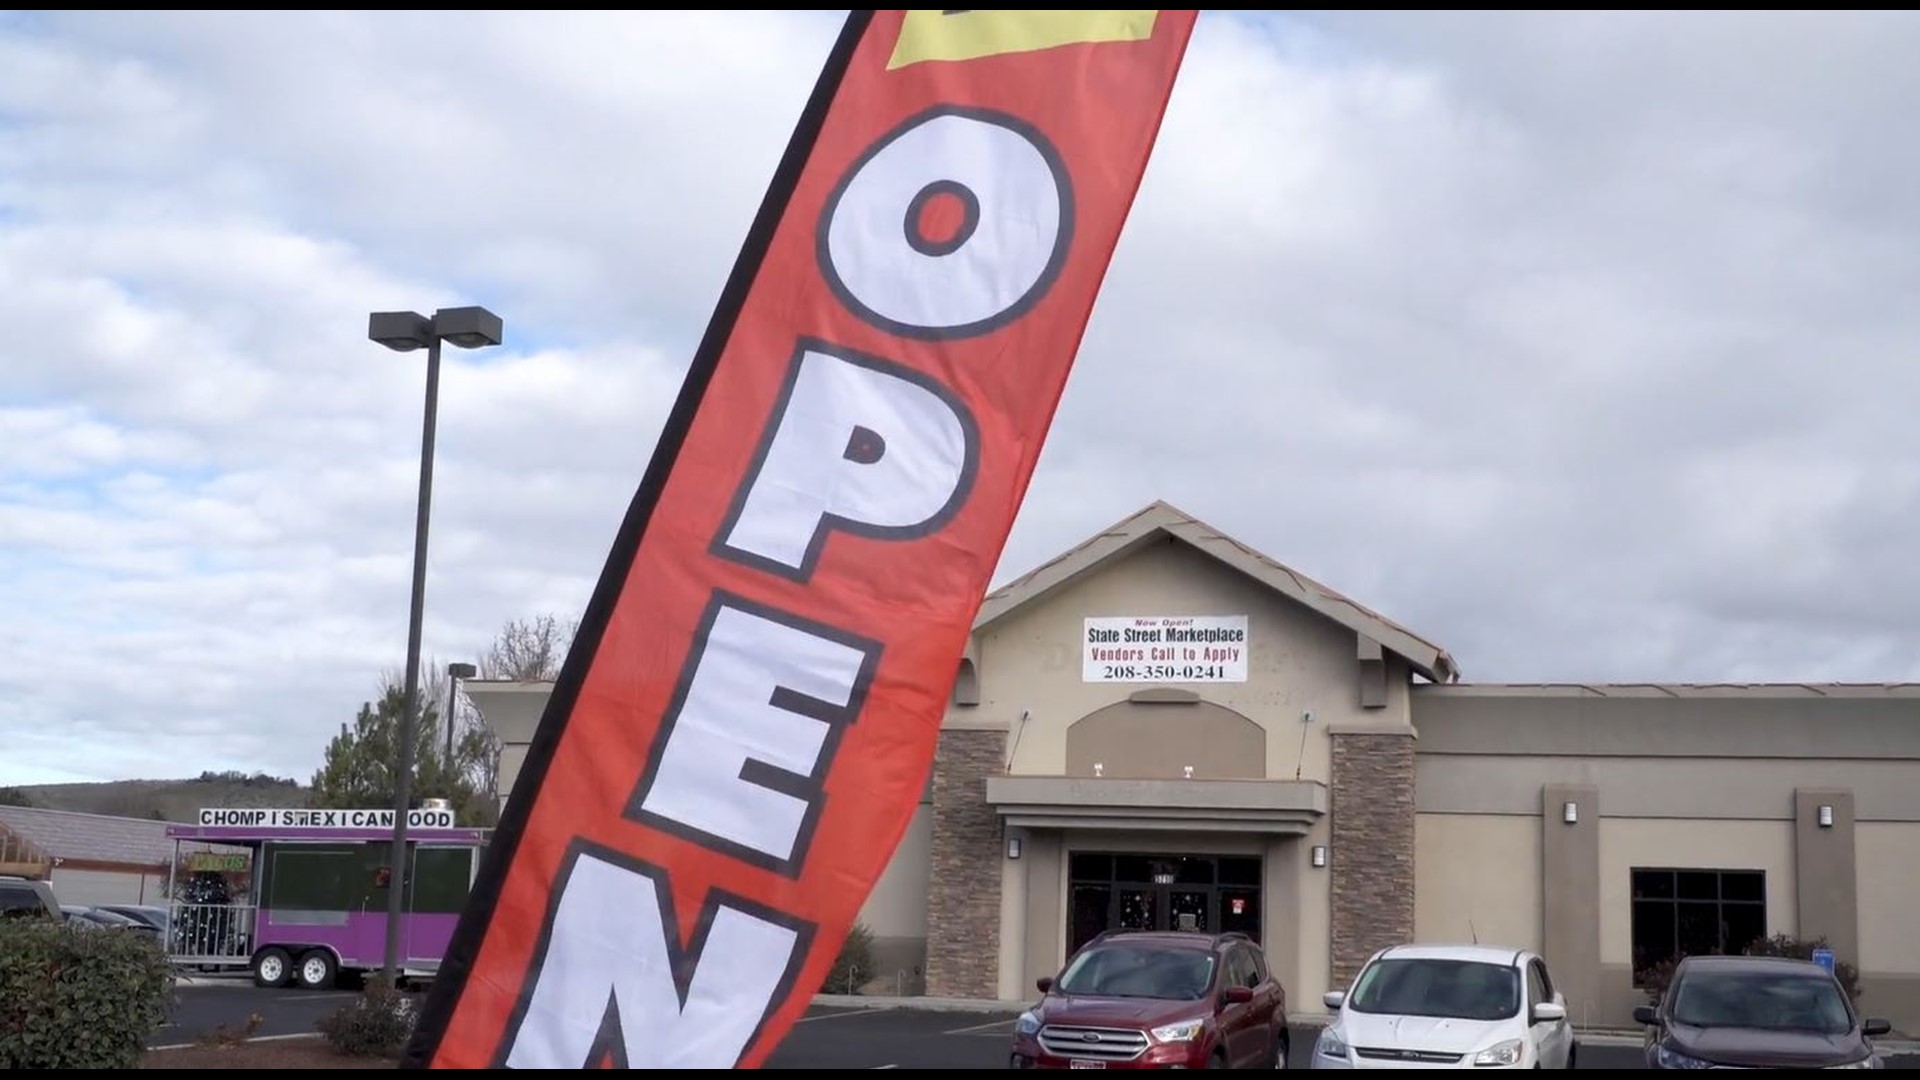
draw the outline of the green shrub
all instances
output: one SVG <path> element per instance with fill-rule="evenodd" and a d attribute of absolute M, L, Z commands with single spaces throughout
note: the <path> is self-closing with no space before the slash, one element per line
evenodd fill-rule
<path fill-rule="evenodd" d="M 872 932 L 863 924 L 856 923 L 846 936 L 840 951 L 821 988 L 823 993 L 846 994 L 857 994 L 861 988 L 875 976 L 875 967 L 872 955 Z"/>
<path fill-rule="evenodd" d="M 1782 957 L 1810 960 L 1815 949 L 1830 947 L 1824 937 L 1802 940 L 1787 934 L 1779 934 L 1771 937 L 1758 939 L 1745 949 L 1746 955 Z M 1862 994 L 1857 966 L 1840 959 L 1836 954 L 1834 968 L 1835 976 L 1851 1000 L 1858 1001 Z"/>
<path fill-rule="evenodd" d="M 399 1055 L 411 1036 L 417 1015 L 414 1003 L 407 995 L 388 986 L 383 979 L 369 980 L 363 991 L 351 1001 L 318 1023 L 318 1030 L 338 1052 L 346 1055 L 364 1057 L 390 1057 Z"/>
<path fill-rule="evenodd" d="M 166 1020 L 172 1000 L 173 977 L 165 955 L 151 935 L 46 921 L 0 923 L 0 1071 L 55 1069 L 126 1069 L 139 1067 L 146 1041 Z"/>
<path fill-rule="evenodd" d="M 1757 939 L 1743 950 L 1744 955 L 1784 957 L 1811 961 L 1814 950 L 1829 947 L 1824 937 L 1802 940 L 1785 933 Z M 1641 972 L 1639 980 L 1651 1003 L 1657 1003 L 1665 993 L 1679 960 L 1675 959 L 1661 962 Z M 1857 1001 L 1862 995 L 1857 967 L 1835 956 L 1834 975 L 1850 999 Z"/>

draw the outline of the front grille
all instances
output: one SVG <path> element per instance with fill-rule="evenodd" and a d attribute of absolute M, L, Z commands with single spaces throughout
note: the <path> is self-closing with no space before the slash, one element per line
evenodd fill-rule
<path fill-rule="evenodd" d="M 1146 1033 L 1135 1030 L 1095 1027 L 1048 1025 L 1043 1027 L 1038 1036 L 1039 1043 L 1048 1053 L 1057 1056 L 1108 1061 L 1124 1061 L 1139 1057 L 1149 1047 Z"/>
<path fill-rule="evenodd" d="M 1455 1064 L 1464 1056 L 1457 1053 L 1450 1053 L 1382 1048 L 1357 1047 L 1353 1050 L 1359 1057 L 1376 1060 L 1383 1060 L 1438 1064 Z"/>

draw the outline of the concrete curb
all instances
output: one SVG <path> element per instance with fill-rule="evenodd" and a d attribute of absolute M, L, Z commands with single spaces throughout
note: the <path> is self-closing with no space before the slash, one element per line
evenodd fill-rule
<path fill-rule="evenodd" d="M 214 976 L 202 975 L 177 977 L 174 984 L 176 988 L 184 989 L 229 986 L 251 986 L 251 975 L 243 974 L 228 976 Z"/>
<path fill-rule="evenodd" d="M 930 1012 L 975 1013 L 1020 1013 L 1033 1003 L 1031 999 L 997 1000 L 820 994 L 814 997 L 815 1006 L 848 1009 L 908 1010 Z M 1644 1042 L 1641 1031 L 1612 1028 L 1579 1028 L 1577 1037 L 1582 1044 L 1598 1046 L 1638 1046 Z M 1876 1039 L 1876 1048 L 1884 1055 L 1904 1055 L 1920 1053 L 1920 1041 Z M 1291 1022 L 1299 1027 L 1320 1028 L 1326 1026 L 1329 1017 L 1320 1013 L 1295 1013 L 1290 1015 Z"/>
<path fill-rule="evenodd" d="M 321 1034 L 316 1033 L 299 1033 L 250 1037 L 239 1041 L 246 1044 L 304 1039 L 321 1039 Z M 146 1052 L 183 1050 L 200 1048 L 205 1044 L 193 1042 L 146 1047 Z"/>

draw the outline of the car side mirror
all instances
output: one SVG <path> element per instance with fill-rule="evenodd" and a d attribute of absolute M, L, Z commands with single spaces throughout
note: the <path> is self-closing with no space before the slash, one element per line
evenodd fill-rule
<path fill-rule="evenodd" d="M 1338 1011 L 1343 1007 L 1345 995 L 1343 991 L 1330 991 L 1323 994 L 1323 1004 L 1330 1011 Z"/>
<path fill-rule="evenodd" d="M 1884 1019 L 1870 1018 L 1863 1021 L 1862 1028 L 1863 1035 L 1870 1037 L 1885 1036 L 1893 1030 L 1890 1022 Z"/>
<path fill-rule="evenodd" d="M 1531 1021 L 1535 1023 L 1546 1022 L 1556 1022 L 1566 1019 L 1567 1011 L 1563 1005 L 1551 1002 L 1540 1002 L 1533 1006 L 1531 1017 Z"/>
<path fill-rule="evenodd" d="M 1244 1004 L 1252 1001 L 1254 996 L 1253 990 L 1249 987 L 1238 985 L 1232 985 L 1224 988 L 1221 999 L 1228 1004 Z"/>
<path fill-rule="evenodd" d="M 1636 1006 L 1633 1012 L 1633 1019 L 1638 1023 L 1651 1026 L 1657 1024 L 1657 1014 L 1655 1008 L 1649 1005 Z"/>
<path fill-rule="evenodd" d="M 1043 994 L 1048 993 L 1054 985 L 1054 978 L 1047 976 L 1042 976 L 1036 980 L 1036 988 Z"/>

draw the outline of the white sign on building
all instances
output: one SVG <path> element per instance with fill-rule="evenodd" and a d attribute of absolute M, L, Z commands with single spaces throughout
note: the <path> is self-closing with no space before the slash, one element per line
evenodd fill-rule
<path fill-rule="evenodd" d="M 1083 682 L 1122 683 L 1191 683 L 1246 682 L 1248 675 L 1248 616 L 1133 616 L 1084 618 L 1083 636 Z"/>
<path fill-rule="evenodd" d="M 393 828 L 395 815 L 393 809 L 223 808 L 201 808 L 198 823 L 203 827 L 240 827 L 319 830 L 338 829 Z M 408 811 L 409 829 L 449 829 L 455 826 L 455 813 L 449 809 L 418 808 Z"/>

